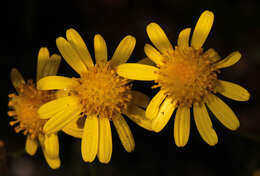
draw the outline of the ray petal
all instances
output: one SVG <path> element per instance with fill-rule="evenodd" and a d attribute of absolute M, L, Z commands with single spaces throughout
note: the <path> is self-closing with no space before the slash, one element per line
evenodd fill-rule
<path fill-rule="evenodd" d="M 110 122 L 108 118 L 99 118 L 99 146 L 97 155 L 100 162 L 103 163 L 108 163 L 110 161 L 112 154 L 112 138 L 111 131 Z"/>
<path fill-rule="evenodd" d="M 144 51 L 147 57 L 152 60 L 152 61 L 158 65 L 162 65 L 164 58 L 159 51 L 149 44 L 146 44 L 144 47 Z"/>
<path fill-rule="evenodd" d="M 14 87 L 18 93 L 20 92 L 19 88 L 22 84 L 26 84 L 25 83 L 24 79 L 22 75 L 16 68 L 12 68 L 11 70 L 10 77 L 11 77 L 11 81 Z"/>
<path fill-rule="evenodd" d="M 117 67 L 117 73 L 121 76 L 129 79 L 138 80 L 143 80 L 147 81 L 156 80 L 158 76 L 158 74 L 156 73 L 159 69 L 153 66 L 141 64 L 133 63 L 125 63 L 127 64 L 122 64 Z"/>
<path fill-rule="evenodd" d="M 132 36 L 128 35 L 120 42 L 113 55 L 110 61 L 111 66 L 115 68 L 117 66 L 124 63 L 128 60 L 132 53 L 134 49 L 136 43 L 136 39 Z"/>
<path fill-rule="evenodd" d="M 184 147 L 187 143 L 189 138 L 190 132 L 190 108 L 188 107 L 179 107 L 176 113 L 176 114 L 174 122 L 174 136 L 175 142 L 178 147 Z"/>
<path fill-rule="evenodd" d="M 37 82 L 37 88 L 40 90 L 48 90 L 63 89 L 67 89 L 78 86 L 80 84 L 77 81 L 71 78 L 66 77 L 62 76 L 48 76 L 41 79 Z"/>
<path fill-rule="evenodd" d="M 222 124 L 227 128 L 231 130 L 236 130 L 240 125 L 240 123 L 234 112 L 231 110 L 229 106 L 224 103 L 221 99 L 216 96 L 212 94 L 208 96 L 207 103 L 206 103 L 209 108 L 211 111 Z"/>
<path fill-rule="evenodd" d="M 119 115 L 113 118 L 112 120 L 118 134 L 122 144 L 127 152 L 132 152 L 134 150 L 135 146 L 135 142 L 131 131 L 127 123 L 120 113 Z"/>
<path fill-rule="evenodd" d="M 33 139 L 28 135 L 26 139 L 26 142 L 25 147 L 26 153 L 27 153 L 32 156 L 35 155 L 36 152 L 39 144 L 38 145 L 38 141 L 35 139 Z"/>
<path fill-rule="evenodd" d="M 214 18 L 214 14 L 210 11 L 207 10 L 203 12 L 199 18 L 199 20 L 198 20 L 193 33 L 191 41 L 191 46 L 196 49 L 202 48 L 202 47 L 208 36 L 210 31 L 213 24 Z"/>
<path fill-rule="evenodd" d="M 56 133 L 68 124 L 74 119 L 79 117 L 81 112 L 81 110 L 79 108 L 75 107 L 73 108 L 67 108 L 66 110 L 62 111 L 61 111 L 56 114 L 45 123 L 43 130 L 46 134 Z"/>
<path fill-rule="evenodd" d="M 147 119 L 153 120 L 157 115 L 159 111 L 159 108 L 166 96 L 164 92 L 165 91 L 160 90 L 152 99 L 147 107 L 145 114 Z"/>
<path fill-rule="evenodd" d="M 48 164 L 52 169 L 56 169 L 60 168 L 61 162 L 59 157 L 55 158 L 54 159 L 49 157 L 46 153 L 45 151 L 44 153 L 45 159 Z"/>
<path fill-rule="evenodd" d="M 215 64 L 215 68 L 218 69 L 220 69 L 232 66 L 233 65 L 239 61 L 241 57 L 241 55 L 238 51 L 234 51 L 236 52 L 233 52 L 226 57 L 226 58 L 221 60 Z"/>
<path fill-rule="evenodd" d="M 57 113 L 61 111 L 68 109 L 66 108 L 70 108 L 77 107 L 79 105 L 79 101 L 77 97 L 73 96 L 68 96 L 60 98 L 59 98 L 55 100 L 49 102 L 43 105 L 38 109 L 38 113 L 41 119 L 47 119 L 51 117 Z"/>
<path fill-rule="evenodd" d="M 59 156 L 58 156 L 54 158 L 49 157 L 49 156 L 46 151 L 44 143 L 45 139 L 46 138 L 42 135 L 39 135 L 38 138 L 40 142 L 41 146 L 45 159 L 49 166 L 53 169 L 58 169 L 60 167 L 61 163 Z"/>
<path fill-rule="evenodd" d="M 40 48 L 38 55 L 37 67 L 37 71 L 36 78 L 37 81 L 43 77 L 44 73 L 45 66 L 46 66 L 49 61 L 50 57 L 50 56 L 48 48 L 44 47 Z"/>
<path fill-rule="evenodd" d="M 43 69 L 43 73 L 41 75 L 38 80 L 46 76 L 49 76 L 56 75 L 57 72 L 60 64 L 61 58 L 62 57 L 56 54 L 54 54 L 47 60 L 46 64 Z"/>
<path fill-rule="evenodd" d="M 77 52 L 71 45 L 68 41 L 61 37 L 58 37 L 56 40 L 56 44 L 60 52 L 64 58 L 67 63 L 79 74 L 83 73 L 87 71 L 87 68 L 84 63 L 81 59 L 81 58 Z"/>
<path fill-rule="evenodd" d="M 156 132 L 160 132 L 165 126 L 168 122 L 172 115 L 176 107 L 176 101 L 173 102 L 172 99 L 168 98 L 166 98 L 162 104 L 160 108 L 157 116 L 153 119 L 152 124 L 152 129 Z"/>
<path fill-rule="evenodd" d="M 86 67 L 93 67 L 94 65 L 90 54 L 86 45 L 84 41 L 80 35 L 75 29 L 71 28 L 67 30 L 66 33 L 67 40 L 69 41 L 71 45 L 76 51 L 80 57 L 81 61 L 85 64 Z"/>
<path fill-rule="evenodd" d="M 85 123 L 84 128 L 81 145 L 81 149 L 82 157 L 85 162 L 90 162 L 94 161 L 98 151 L 99 139 L 99 127 L 98 118 L 95 116 L 88 116 L 86 119 Z"/>
<path fill-rule="evenodd" d="M 146 30 L 149 37 L 152 42 L 161 53 L 166 54 L 167 54 L 168 51 L 173 49 L 173 48 L 166 35 L 162 28 L 157 24 L 155 23 L 151 23 L 147 26 Z"/>
<path fill-rule="evenodd" d="M 186 28 L 182 30 L 179 34 L 177 43 L 179 47 L 189 47 L 189 40 L 190 36 L 191 28 Z"/>
<path fill-rule="evenodd" d="M 47 157 L 54 159 L 58 157 L 59 155 L 59 142 L 58 137 L 56 133 L 53 134 L 45 135 L 45 139 L 44 142 L 46 154 L 49 156 Z"/>
<path fill-rule="evenodd" d="M 145 110 L 144 110 L 141 108 L 133 104 L 129 104 L 128 107 L 127 111 L 123 113 L 126 115 L 134 122 L 141 127 L 147 130 L 152 131 L 152 120 L 147 119 L 145 116 Z"/>
<path fill-rule="evenodd" d="M 201 136 L 205 142 L 211 146 L 213 146 L 217 144 L 218 140 L 217 134 L 213 128 L 212 123 L 206 108 L 205 104 L 201 105 L 200 105 L 197 103 L 195 103 L 193 108 L 194 118 L 197 128 Z"/>
<path fill-rule="evenodd" d="M 94 43 L 95 55 L 96 63 L 98 64 L 107 62 L 107 48 L 106 43 L 104 39 L 100 34 L 96 34 L 94 38 Z"/>
<path fill-rule="evenodd" d="M 250 97 L 250 93 L 244 88 L 237 84 L 226 81 L 220 80 L 218 80 L 219 86 L 218 84 L 217 90 L 219 93 L 228 98 L 238 101 L 248 101 Z"/>

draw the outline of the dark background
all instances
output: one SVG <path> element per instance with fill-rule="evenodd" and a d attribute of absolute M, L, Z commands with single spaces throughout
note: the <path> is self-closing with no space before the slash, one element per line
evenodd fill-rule
<path fill-rule="evenodd" d="M 17 176 L 42 176 L 51 175 L 74 176 L 119 175 L 148 175 L 152 176 L 159 175 L 184 176 L 195 175 L 206 176 L 229 175 L 243 176 L 252 175 L 260 168 L 260 125 L 259 114 L 260 92 L 258 88 L 259 83 L 258 79 L 260 60 L 260 4 L 256 1 L 226 1 L 222 0 L 214 1 L 205 0 L 189 1 L 162 0 L 158 1 L 152 0 L 148 1 L 134 0 L 103 0 L 91 1 L 87 0 L 61 1 L 42 0 L 36 1 L 30 0 L 22 1 L 7 1 L 7 6 L 3 6 L 6 18 L 1 22 L 2 29 L 1 38 L 1 69 L 1 73 L 0 146 L 0 176 L 8 175 Z M 250 91 L 251 97 L 248 102 L 237 102 L 222 98 L 231 107 L 237 115 L 241 123 L 239 130 L 232 132 L 226 129 L 212 116 L 213 125 L 217 132 L 220 142 L 214 147 L 208 146 L 198 134 L 193 118 L 191 122 L 191 135 L 187 146 L 183 148 L 177 148 L 173 139 L 173 117 L 164 129 L 158 134 L 147 131 L 139 127 L 128 119 L 127 120 L 135 138 L 136 148 L 134 152 L 128 154 L 124 149 L 113 127 L 113 154 L 110 164 L 101 164 L 96 160 L 91 164 L 83 162 L 80 153 L 80 140 L 71 137 L 61 133 L 59 137 L 60 141 L 60 155 L 62 163 L 61 168 L 57 170 L 51 170 L 46 163 L 40 149 L 34 157 L 24 154 L 25 137 L 21 134 L 16 134 L 9 124 L 10 119 L 7 115 L 8 94 L 14 92 L 9 77 L 9 72 L 12 67 L 18 68 L 26 79 L 35 78 L 37 55 L 40 47 L 47 46 L 51 53 L 58 52 L 54 40 L 59 36 L 65 36 L 66 29 L 73 27 L 81 34 L 93 57 L 93 36 L 98 33 L 105 37 L 110 57 L 121 39 L 129 34 L 135 36 L 137 40 L 136 47 L 129 62 L 134 62 L 144 57 L 143 45 L 150 42 L 145 31 L 146 26 L 151 22 L 157 22 L 164 29 L 172 44 L 176 44 L 178 34 L 184 27 L 194 27 L 201 13 L 207 9 L 213 11 L 215 15 L 215 21 L 211 32 L 204 46 L 206 48 L 215 48 L 223 58 L 233 51 L 238 50 L 242 53 L 242 59 L 234 66 L 223 70 L 219 77 L 242 85 Z M 152 83 L 144 84 L 136 81 L 133 85 L 152 97 L 158 91 L 149 89 Z M 63 60 L 58 75 L 77 76 L 74 72 Z"/>

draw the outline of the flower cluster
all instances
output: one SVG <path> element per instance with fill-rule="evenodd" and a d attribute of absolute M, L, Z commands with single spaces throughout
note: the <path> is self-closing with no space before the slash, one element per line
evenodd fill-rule
<path fill-rule="evenodd" d="M 96 156 L 101 163 L 108 163 L 112 155 L 112 143 L 111 122 L 114 126 L 121 142 L 127 152 L 132 152 L 136 146 L 133 135 L 125 119 L 127 117 L 138 125 L 149 131 L 160 132 L 168 122 L 175 110 L 174 127 L 174 138 L 177 146 L 182 147 L 187 144 L 190 133 L 191 111 L 200 135 L 206 143 L 212 146 L 217 144 L 218 138 L 211 121 L 207 107 L 225 127 L 231 130 L 236 130 L 240 124 L 234 112 L 219 98 L 215 94 L 220 94 L 228 98 L 238 101 L 247 101 L 250 96 L 247 90 L 236 84 L 218 79 L 219 70 L 231 66 L 240 60 L 241 54 L 236 50 L 222 60 L 219 54 L 213 49 L 204 50 L 203 46 L 210 32 L 214 19 L 214 13 L 205 10 L 201 15 L 191 35 L 191 28 L 185 28 L 179 34 L 176 47 L 171 44 L 162 28 L 157 23 L 150 23 L 147 27 L 147 33 L 154 46 L 147 44 L 143 47 L 147 58 L 135 63 L 126 63 L 133 51 L 137 40 L 129 35 L 122 39 L 111 58 L 108 58 L 107 45 L 102 36 L 97 33 L 94 37 L 94 47 L 95 61 L 91 56 L 87 47 L 79 33 L 73 29 L 67 29 L 65 38 L 59 36 L 56 40 L 56 45 L 63 58 L 78 73 L 77 77 L 56 76 L 61 58 L 57 53 L 51 56 L 46 48 L 41 48 L 38 57 L 36 84 L 31 80 L 26 82 L 16 68 L 11 70 L 11 80 L 18 94 L 9 94 L 10 100 L 8 106 L 12 109 L 7 114 L 15 119 L 9 123 L 15 127 L 15 132 L 23 132 L 27 137 L 25 148 L 27 153 L 31 155 L 35 154 L 39 143 L 47 162 L 52 169 L 60 168 L 58 132 L 62 131 L 71 136 L 81 139 L 81 152 L 84 162 L 93 162 Z M 152 81 L 156 83 L 152 88 L 160 88 L 159 92 L 150 100 L 148 96 L 138 91 L 132 90 L 132 80 Z"/>

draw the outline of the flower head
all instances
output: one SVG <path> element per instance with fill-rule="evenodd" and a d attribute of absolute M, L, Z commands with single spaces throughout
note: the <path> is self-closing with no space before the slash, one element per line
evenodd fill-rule
<path fill-rule="evenodd" d="M 59 151 L 59 147 L 58 138 L 56 134 L 46 135 L 43 131 L 43 127 L 47 120 L 39 118 L 38 110 L 40 106 L 55 98 L 55 91 L 45 91 L 37 90 L 35 85 L 31 79 L 25 82 L 23 77 L 19 71 L 15 68 L 11 70 L 11 80 L 18 94 L 13 93 L 9 95 L 10 100 L 8 106 L 12 109 L 7 114 L 16 120 L 11 121 L 10 125 L 15 127 L 15 132 L 23 132 L 27 137 L 25 149 L 28 154 L 33 155 L 36 153 L 39 144 L 39 142 L 41 146 L 46 160 L 50 167 L 54 169 L 60 167 Z M 38 58 L 37 73 L 37 80 L 45 76 L 51 75 L 55 75 L 58 69 L 61 57 L 55 54 L 53 54 L 50 58 L 49 53 L 47 48 L 41 48 L 39 52 Z"/>
<path fill-rule="evenodd" d="M 94 39 L 95 59 L 96 63 L 94 64 L 87 48 L 81 36 L 73 28 L 66 31 L 66 39 L 60 37 L 56 39 L 57 47 L 66 61 L 80 76 L 71 78 L 59 76 L 52 76 L 41 79 L 38 83 L 38 88 L 42 90 L 56 90 L 67 91 L 67 95 L 61 97 L 42 106 L 39 110 L 40 117 L 44 119 L 50 118 L 45 125 L 43 130 L 48 134 L 54 133 L 62 129 L 65 132 L 73 136 L 82 138 L 81 149 L 83 160 L 87 162 L 91 162 L 98 156 L 99 161 L 106 164 L 110 161 L 112 153 L 112 139 L 110 121 L 112 121 L 116 129 L 122 143 L 127 152 L 133 151 L 135 146 L 134 140 L 131 131 L 124 118 L 121 114 L 124 114 L 139 125 L 147 129 L 151 129 L 151 121 L 145 119 L 145 112 L 142 108 L 146 107 L 149 101 L 148 97 L 141 93 L 136 91 L 132 91 L 128 80 L 119 76 L 115 71 L 117 66 L 127 61 L 133 51 L 135 44 L 135 38 L 131 36 L 126 36 L 120 43 L 113 55 L 110 61 L 107 61 L 107 47 L 105 41 L 100 34 L 95 35 Z M 69 130 L 63 128 L 70 122 L 73 122 Z"/>
<path fill-rule="evenodd" d="M 146 110 L 146 117 L 152 120 L 152 129 L 156 132 L 161 131 L 166 125 L 176 108 L 177 110 L 174 123 L 174 138 L 177 146 L 185 146 L 188 141 L 190 130 L 190 108 L 193 108 L 193 112 L 196 125 L 199 132 L 204 141 L 210 145 L 214 145 L 218 142 L 218 138 L 212 124 L 207 111 L 206 104 L 220 122 L 230 130 L 236 130 L 239 126 L 239 121 L 231 109 L 221 100 L 213 94 L 219 93 L 231 99 L 239 101 L 247 101 L 250 95 L 247 90 L 236 84 L 221 80 L 216 77 L 220 69 L 233 65 L 240 59 L 241 55 L 238 51 L 232 53 L 224 59 L 220 61 L 220 57 L 215 50 L 211 48 L 204 52 L 202 47 L 211 29 L 214 19 L 214 14 L 209 11 L 204 11 L 201 15 L 196 25 L 191 38 L 191 43 L 189 43 L 191 29 L 187 28 L 181 31 L 178 38 L 177 45 L 173 48 L 166 35 L 159 25 L 155 23 L 150 23 L 147 27 L 147 32 L 150 39 L 156 48 L 148 44 L 145 45 L 144 50 L 147 56 L 156 63 L 157 67 L 138 64 L 122 64 L 116 69 L 119 75 L 129 79 L 142 80 L 153 80 L 158 84 L 153 87 L 158 87 L 161 89 L 150 102 Z"/>

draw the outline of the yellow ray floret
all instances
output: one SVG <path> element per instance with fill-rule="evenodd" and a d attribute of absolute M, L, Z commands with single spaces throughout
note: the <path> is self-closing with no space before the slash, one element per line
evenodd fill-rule
<path fill-rule="evenodd" d="M 200 105 L 197 103 L 195 104 L 194 105 L 193 111 L 194 115 L 194 119 L 199 132 L 201 136 L 205 142 L 212 146 L 216 145 L 218 141 L 218 138 L 216 133 L 214 129 L 213 128 L 212 123 L 207 111 L 205 104 Z"/>
<path fill-rule="evenodd" d="M 129 127 L 124 118 L 120 115 L 117 116 L 117 117 L 113 119 L 113 123 L 115 127 L 120 139 L 122 144 L 127 152 L 129 152 L 133 151 L 135 147 L 135 143 L 133 137 L 133 136 Z"/>
<path fill-rule="evenodd" d="M 189 47 L 189 41 L 191 30 L 191 28 L 185 28 L 187 29 L 183 29 L 180 33 L 178 37 L 177 45 L 180 47 Z"/>
<path fill-rule="evenodd" d="M 149 37 L 152 42 L 159 50 L 160 51 L 164 54 L 166 54 L 170 48 L 171 50 L 172 48 L 172 46 L 167 37 L 165 33 L 161 27 L 157 24 L 155 23 L 151 23 L 147 26 L 146 30 Z"/>
<path fill-rule="evenodd" d="M 208 11 L 204 11 L 201 15 L 195 27 L 192 37 L 191 42 L 191 46 L 195 48 L 196 49 L 202 48 L 202 47 L 208 36 L 210 31 L 213 24 L 214 18 L 214 14 L 212 12 Z"/>
<path fill-rule="evenodd" d="M 99 146 L 97 154 L 99 161 L 103 163 L 108 163 L 110 161 L 112 154 L 112 139 L 110 123 L 108 118 L 99 118 Z"/>
<path fill-rule="evenodd" d="M 121 64 L 121 65 L 117 67 L 117 73 L 121 75 L 122 76 L 126 77 L 130 79 L 141 80 L 147 80 L 145 81 L 153 80 L 157 79 L 158 75 L 157 73 L 156 75 L 156 71 L 158 71 L 158 69 L 156 67 L 147 65 L 131 63 L 132 64 L 128 63 L 130 64 Z"/>
<path fill-rule="evenodd" d="M 97 64 L 101 64 L 106 62 L 107 60 L 107 48 L 106 43 L 102 36 L 98 34 L 96 36 L 95 34 L 94 41 L 95 56 L 96 62 Z"/>
<path fill-rule="evenodd" d="M 95 158 L 98 151 L 98 147 L 99 131 L 98 125 L 99 121 L 97 117 L 95 116 L 90 116 L 86 118 L 84 128 L 82 139 L 81 147 L 82 157 L 85 162 L 92 162 Z"/>
<path fill-rule="evenodd" d="M 161 131 L 168 122 L 172 114 L 176 107 L 176 100 L 174 103 L 173 100 L 170 98 L 166 98 L 165 100 L 160 107 L 160 108 L 156 116 L 153 120 L 152 125 L 152 129 L 156 132 L 157 132 Z"/>
<path fill-rule="evenodd" d="M 94 65 L 90 54 L 86 45 L 85 44 L 84 40 L 81 37 L 76 30 L 71 28 L 66 31 L 66 36 L 68 41 L 73 48 L 76 52 L 80 59 L 84 64 L 87 67 L 93 67 Z M 63 55 L 65 59 L 70 59 L 70 57 L 65 58 L 65 56 Z M 68 62 L 70 61 L 65 60 Z M 65 54 L 64 52 L 63 54 Z"/>

